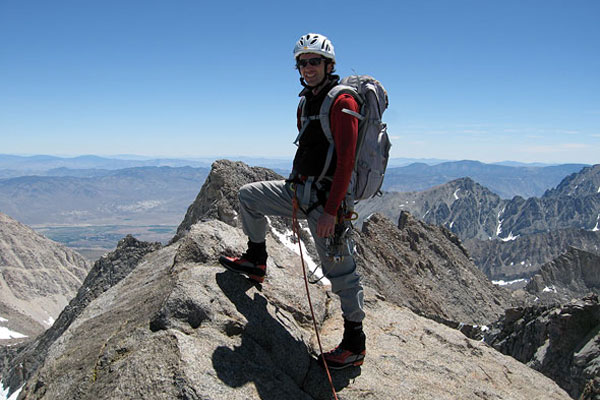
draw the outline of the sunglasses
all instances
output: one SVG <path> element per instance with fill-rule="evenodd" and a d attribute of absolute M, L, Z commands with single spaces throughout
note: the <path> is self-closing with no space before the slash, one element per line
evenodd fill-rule
<path fill-rule="evenodd" d="M 312 66 L 317 66 L 321 64 L 321 63 L 324 59 L 321 57 L 314 57 L 316 58 L 304 59 L 298 59 L 296 65 L 299 69 L 301 67 L 305 67 L 309 64 Z"/>

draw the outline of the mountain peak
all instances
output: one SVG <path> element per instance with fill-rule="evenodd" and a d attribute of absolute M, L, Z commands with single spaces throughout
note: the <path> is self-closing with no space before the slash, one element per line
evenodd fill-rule
<path fill-rule="evenodd" d="M 191 226 L 201 220 L 218 219 L 232 226 L 239 226 L 238 218 L 239 206 L 237 195 L 239 189 L 243 184 L 265 180 L 276 180 L 284 178 L 271 170 L 261 167 L 251 167 L 240 161 L 236 162 L 228 160 L 217 160 L 212 165 L 210 173 L 195 200 L 189 207 L 183 221 L 178 227 L 176 235 L 171 242 L 175 242 L 184 236 Z"/>
<path fill-rule="evenodd" d="M 600 163 L 589 167 L 584 167 L 580 172 L 571 174 L 561 181 L 561 183 L 554 189 L 549 190 L 544 194 L 543 198 L 561 197 L 565 196 L 569 197 L 600 196 Z"/>

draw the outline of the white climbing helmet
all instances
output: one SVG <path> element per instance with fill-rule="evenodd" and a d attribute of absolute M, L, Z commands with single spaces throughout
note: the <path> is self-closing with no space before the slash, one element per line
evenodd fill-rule
<path fill-rule="evenodd" d="M 312 33 L 305 34 L 297 42 L 294 48 L 294 57 L 296 60 L 299 55 L 309 53 L 316 53 L 335 62 L 335 54 L 334 47 L 330 40 L 324 35 Z"/>

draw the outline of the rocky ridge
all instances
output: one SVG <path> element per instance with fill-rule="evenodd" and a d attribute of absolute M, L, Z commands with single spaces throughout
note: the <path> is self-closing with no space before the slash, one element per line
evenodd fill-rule
<path fill-rule="evenodd" d="M 113 266 L 113 273 L 123 268 L 122 280 L 107 285 L 85 304 L 69 324 L 54 324 L 66 328 L 57 337 L 49 337 L 45 345 L 46 357 L 30 373 L 20 395 L 20 399 L 102 399 L 106 398 L 201 399 L 329 399 L 331 395 L 324 373 L 315 360 L 317 348 L 305 296 L 298 257 L 273 234 L 266 237 L 270 255 L 267 281 L 258 288 L 244 278 L 223 269 L 216 262 L 219 254 L 238 254 L 245 249 L 246 239 L 240 229 L 213 218 L 191 224 L 179 239 L 168 246 L 134 253 L 142 255 L 129 264 L 120 262 L 129 252 L 107 259 L 106 267 Z M 365 280 L 366 329 L 369 351 L 364 366 L 334 373 L 334 384 L 341 398 L 348 400 L 369 397 L 375 399 L 528 399 L 532 398 L 563 399 L 570 398 L 555 383 L 511 358 L 501 355 L 481 342 L 470 340 L 457 331 L 420 316 L 391 300 L 390 287 L 384 285 L 386 273 L 380 273 L 380 286 L 375 289 Z M 455 236 L 445 230 L 418 223 L 406 215 L 397 226 L 375 215 L 371 226 L 357 236 L 357 247 L 371 251 L 363 258 L 367 261 L 406 240 L 402 252 L 405 264 L 416 271 L 425 267 L 418 278 L 412 281 L 415 287 L 447 284 L 435 267 L 454 269 L 459 280 L 476 285 L 477 277 L 469 277 L 469 267 L 463 265 L 464 250 Z M 311 291 L 325 348 L 332 348 L 342 336 L 339 303 L 321 286 L 312 286 Z M 4 355 L 11 359 L 2 373 L 3 386 L 13 389 L 19 388 L 17 355 Z M 470 296 L 475 309 L 484 293 L 474 290 L 456 296 Z M 427 290 L 412 291 L 407 288 L 406 296 L 417 296 L 425 305 Z M 106 274 L 91 274 L 85 287 L 94 287 Z M 423 266 L 416 262 L 421 255 L 428 260 Z M 365 275 L 367 266 L 359 259 L 359 266 Z M 426 313 L 443 315 L 434 307 Z M 221 171 L 225 177 L 235 171 L 230 169 Z M 370 263 L 369 267 L 374 272 L 378 263 Z M 419 302 L 411 302 L 413 308 L 418 308 Z"/>
<path fill-rule="evenodd" d="M 574 298 L 580 298 L 587 295 L 592 294 L 600 295 L 600 255 L 595 254 L 571 247 L 569 250 L 551 262 L 543 265 L 538 273 L 530 280 L 525 289 L 530 293 L 545 303 L 566 303 L 570 301 Z"/>
<path fill-rule="evenodd" d="M 270 251 L 268 278 L 261 287 L 254 286 L 245 279 L 218 266 L 216 260 L 219 254 L 239 254 L 245 247 L 245 237 L 239 229 L 218 220 L 205 220 L 191 225 L 179 239 L 168 246 L 148 252 L 131 269 L 117 257 L 106 264 L 129 271 L 122 280 L 89 301 L 59 336 L 47 341 L 46 356 L 38 368 L 33 369 L 20 395 L 20 399 L 102 399 L 106 398 L 201 399 L 243 398 L 248 399 L 328 399 L 331 395 L 323 371 L 315 362 L 316 347 L 297 256 L 279 241 L 276 235 L 269 235 L 267 241 Z M 479 341 L 470 340 L 457 331 L 420 316 L 390 301 L 366 282 L 365 303 L 367 318 L 365 322 L 369 352 L 364 366 L 334 373 L 334 383 L 341 399 L 429 399 L 433 398 L 462 399 L 568 399 L 567 394 L 551 381 L 509 357 L 503 356 Z M 313 286 L 311 290 L 324 345 L 327 349 L 337 344 L 341 336 L 341 320 L 338 301 L 320 286 Z M 18 388 L 20 382 L 13 380 L 7 385 L 6 375 L 15 376 L 15 355 L 8 355 L 12 360 L 2 372 L 3 387 Z M 356 240 L 364 246 L 385 246 L 378 232 L 373 236 L 367 231 Z M 422 253 L 435 244 L 417 236 L 410 244 Z M 421 228 L 405 220 L 402 235 L 409 236 Z M 441 251 L 434 254 L 452 256 L 449 243 L 437 243 Z M 455 236 L 447 235 L 447 240 L 463 252 Z M 90 274 L 89 288 L 103 274 Z M 393 233 L 394 225 L 388 222 L 384 225 Z M 444 266 L 452 269 L 456 263 L 450 262 Z"/>
<path fill-rule="evenodd" d="M 397 227 L 380 214 L 373 214 L 363 224 L 362 231 L 358 234 L 357 247 L 359 264 L 365 284 L 378 291 L 386 300 L 409 308 L 415 312 L 438 321 L 451 321 L 464 324 L 477 325 L 486 325 L 496 320 L 503 314 L 504 310 L 516 302 L 507 291 L 492 284 L 470 259 L 467 252 L 456 235 L 444 228 L 429 225 L 416 219 L 406 212 L 401 212 Z"/>
<path fill-rule="evenodd" d="M 4 366 L 2 373 L 2 381 L 6 383 L 4 387 L 20 387 L 43 363 L 51 346 L 69 327 L 87 307 L 90 302 L 120 281 L 132 271 L 143 256 L 160 248 L 160 243 L 152 243 L 140 242 L 131 236 L 127 236 L 119 242 L 115 250 L 96 261 L 76 295 L 63 310 L 51 327 L 32 341 L 26 342 L 17 347 L 17 350 L 8 348 L 3 352 Z M 12 368 L 5 367 L 12 364 Z"/>
<path fill-rule="evenodd" d="M 522 236 L 509 241 L 490 240 L 484 241 L 474 239 L 465 241 L 464 244 L 475 263 L 488 277 L 498 280 L 513 280 L 521 278 L 529 278 L 539 270 L 541 266 L 553 260 L 568 251 L 571 246 L 596 254 L 600 254 L 600 231 L 589 231 L 573 228 Z"/>
<path fill-rule="evenodd" d="M 35 336 L 48 328 L 80 287 L 90 267 L 89 263 L 78 253 L 46 238 L 8 216 L 0 212 L 0 314 L 7 322 L 0 321 L 0 326 L 7 324 L 11 330 L 30 336 Z"/>
<path fill-rule="evenodd" d="M 166 399 L 330 399 L 331 393 L 325 375 L 315 360 L 316 347 L 296 255 L 273 240 L 268 242 L 272 252 L 268 278 L 261 288 L 251 284 L 244 278 L 218 267 L 214 261 L 220 253 L 237 253 L 245 247 L 245 238 L 239 230 L 218 220 L 195 223 L 181 241 L 147 255 L 127 277 L 92 301 L 83 312 L 51 346 L 44 363 L 24 385 L 20 399 L 118 399 L 139 398 Z M 369 355 L 363 367 L 344 370 L 334 373 L 334 385 L 342 399 L 429 399 L 433 398 L 464 399 L 532 398 L 563 399 L 569 398 L 556 384 L 513 359 L 502 355 L 481 342 L 470 340 L 457 331 L 417 315 L 407 309 L 381 299 L 381 295 L 367 287 L 366 294 L 366 330 L 369 340 Z M 321 286 L 312 287 L 324 347 L 332 347 L 341 337 L 339 305 Z"/>
<path fill-rule="evenodd" d="M 597 294 L 562 305 L 538 305 L 516 308 L 507 310 L 504 317 L 492 327 L 486 337 L 486 342 L 503 353 L 511 356 L 550 377 L 569 393 L 574 399 L 585 400 L 595 400 L 600 398 L 600 307 Z"/>

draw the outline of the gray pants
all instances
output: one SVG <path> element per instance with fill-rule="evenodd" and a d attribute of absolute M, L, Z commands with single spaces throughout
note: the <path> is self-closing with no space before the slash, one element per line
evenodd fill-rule
<path fill-rule="evenodd" d="M 244 232 L 252 242 L 263 242 L 266 236 L 267 228 L 267 221 L 266 216 L 292 217 L 292 201 L 294 194 L 289 184 L 284 181 L 264 181 L 245 185 L 239 190 L 240 209 L 242 224 Z M 322 205 L 315 209 L 307 216 L 300 210 L 297 215 L 299 219 L 307 219 L 308 225 L 316 246 L 323 272 L 331 282 L 333 292 L 339 296 L 343 315 L 345 319 L 356 322 L 362 321 L 364 317 L 363 304 L 363 289 L 360 283 L 360 277 L 357 273 L 353 255 L 346 248 L 342 254 L 343 258 L 342 262 L 334 262 L 327 254 L 325 238 L 318 237 L 316 233 L 317 222 L 324 210 Z M 295 184 L 298 199 L 304 199 L 304 184 Z M 310 204 L 317 201 L 316 190 L 312 190 L 310 194 Z M 306 208 L 309 204 L 300 204 L 301 208 Z"/>

